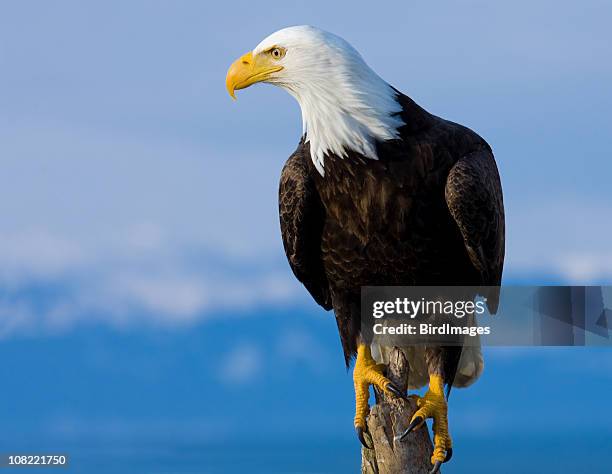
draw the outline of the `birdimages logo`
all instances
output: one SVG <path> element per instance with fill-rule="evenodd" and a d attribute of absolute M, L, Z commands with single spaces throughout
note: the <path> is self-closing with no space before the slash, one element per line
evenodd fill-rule
<path fill-rule="evenodd" d="M 434 287 L 362 287 L 361 317 L 362 334 L 366 342 L 389 346 L 402 346 L 435 344 L 442 345 L 543 346 L 612 345 L 609 330 L 612 317 L 612 287 L 594 286 L 574 286 Z"/>

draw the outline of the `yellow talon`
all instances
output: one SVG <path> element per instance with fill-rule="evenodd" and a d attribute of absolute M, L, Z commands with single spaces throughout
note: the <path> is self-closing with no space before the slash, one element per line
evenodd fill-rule
<path fill-rule="evenodd" d="M 410 396 L 416 400 L 418 409 L 411 419 L 411 423 L 419 418 L 423 421 L 418 424 L 417 428 L 421 426 L 427 418 L 433 418 L 434 450 L 431 459 L 431 463 L 435 465 L 438 462 L 444 462 L 449 459 L 452 451 L 452 441 L 448 431 L 447 403 L 444 394 L 444 383 L 442 377 L 433 373 L 430 377 L 429 389 L 424 397 Z"/>
<path fill-rule="evenodd" d="M 384 364 L 377 364 L 372 357 L 370 347 L 362 343 L 358 348 L 357 357 L 353 374 L 356 402 L 356 410 L 354 422 L 355 427 L 359 433 L 366 430 L 366 418 L 369 412 L 369 386 L 373 385 L 382 390 L 392 395 L 399 392 L 383 374 Z"/>

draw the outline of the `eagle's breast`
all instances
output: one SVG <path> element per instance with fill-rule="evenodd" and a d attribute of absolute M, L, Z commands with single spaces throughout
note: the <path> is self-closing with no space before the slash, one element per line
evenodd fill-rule
<path fill-rule="evenodd" d="M 436 154 L 434 149 L 426 144 L 405 142 L 382 154 L 380 160 L 369 160 L 350 153 L 345 157 L 331 156 L 327 157 L 325 177 L 314 172 L 316 186 L 326 213 L 321 245 L 323 262 L 330 282 L 339 289 L 354 291 L 365 285 L 393 285 L 438 282 L 449 273 L 448 264 L 459 255 L 464 255 L 462 238 L 449 212 L 444 199 L 444 188 L 447 175 L 454 162 L 450 155 Z"/>

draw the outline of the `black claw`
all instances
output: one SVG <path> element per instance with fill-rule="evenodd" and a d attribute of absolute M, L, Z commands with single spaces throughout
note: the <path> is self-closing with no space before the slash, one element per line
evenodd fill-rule
<path fill-rule="evenodd" d="M 446 451 L 446 459 L 445 457 L 444 463 L 445 463 L 451 460 L 453 454 L 453 450 L 454 449 L 450 448 Z"/>
<path fill-rule="evenodd" d="M 407 397 L 405 393 L 404 393 L 400 390 L 393 384 L 389 383 L 386 388 L 387 390 L 397 397 L 404 399 L 408 398 Z"/>
<path fill-rule="evenodd" d="M 433 469 L 431 470 L 429 474 L 436 474 L 439 470 L 442 463 L 439 461 L 435 461 Z"/>
<path fill-rule="evenodd" d="M 419 425 L 423 422 L 423 418 L 419 417 L 416 417 L 410 424 L 404 432 L 399 436 L 399 440 L 401 441 L 412 431 Z"/>
<path fill-rule="evenodd" d="M 372 448 L 366 441 L 363 428 L 359 427 L 357 427 L 355 428 L 357 436 L 364 447 L 368 449 L 372 449 Z"/>

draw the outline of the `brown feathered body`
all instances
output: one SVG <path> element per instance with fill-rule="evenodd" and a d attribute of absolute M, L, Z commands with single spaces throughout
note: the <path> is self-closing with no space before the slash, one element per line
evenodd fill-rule
<path fill-rule="evenodd" d="M 303 139 L 286 163 L 281 176 L 279 200 L 281 230 L 286 253 L 293 272 L 322 307 L 334 310 L 347 364 L 356 351 L 360 336 L 360 288 L 367 285 L 500 285 L 504 255 L 504 214 L 500 180 L 491 148 L 479 135 L 465 127 L 430 114 L 399 92 L 397 99 L 402 107 L 401 116 L 405 124 L 399 129 L 400 139 L 377 143 L 378 160 L 369 159 L 347 150 L 347 156 L 326 155 L 324 177 L 317 171 L 311 160 L 308 142 Z M 451 379 L 461 352 L 451 348 L 428 354 Z M 488 303 L 495 309 L 496 300 L 493 294 Z"/>

